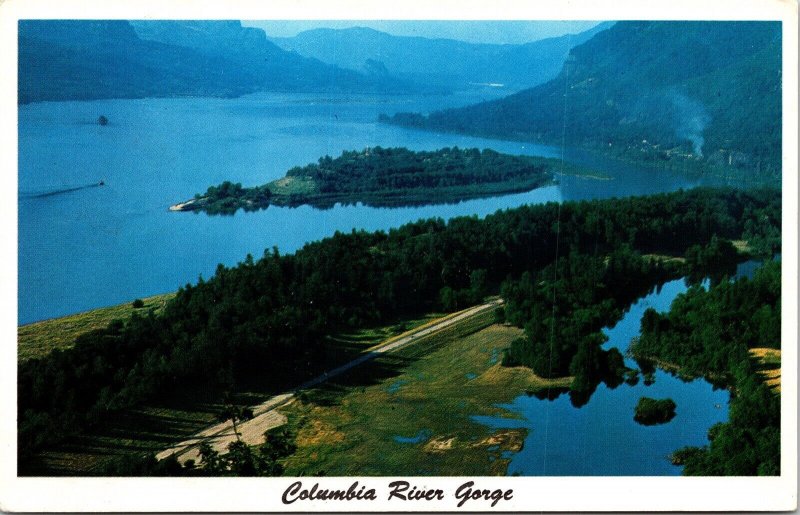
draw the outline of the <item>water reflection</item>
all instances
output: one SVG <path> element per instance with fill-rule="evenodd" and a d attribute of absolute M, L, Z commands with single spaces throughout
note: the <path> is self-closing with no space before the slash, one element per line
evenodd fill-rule
<path fill-rule="evenodd" d="M 624 357 L 624 365 L 629 372 L 604 377 L 582 391 L 571 391 L 561 388 L 525 393 L 502 407 L 518 415 L 520 419 L 496 417 L 473 417 L 476 421 L 493 428 L 526 428 L 528 432 L 523 449 L 512 457 L 507 473 L 526 475 L 679 475 L 682 468 L 671 464 L 668 458 L 671 452 L 685 446 L 701 446 L 707 444 L 707 431 L 716 423 L 726 421 L 729 391 L 717 388 L 703 378 L 691 379 L 676 377 L 645 360 L 638 360 L 626 355 L 631 340 L 639 334 L 640 320 L 645 310 L 651 307 L 662 312 L 666 311 L 676 296 L 688 289 L 683 278 L 665 283 L 634 303 L 616 325 L 602 330 L 609 340 L 601 347 L 607 351 L 614 349 Z M 635 406 L 641 397 L 660 399 L 671 398 L 677 403 L 674 420 L 663 425 L 643 426 L 634 421 Z M 749 270 L 751 266 L 743 265 L 738 270 Z"/>

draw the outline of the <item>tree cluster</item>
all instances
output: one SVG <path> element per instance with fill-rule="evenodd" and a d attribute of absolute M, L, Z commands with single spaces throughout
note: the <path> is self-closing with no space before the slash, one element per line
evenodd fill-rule
<path fill-rule="evenodd" d="M 428 189 L 456 186 L 462 186 L 525 179 L 531 180 L 533 184 L 542 184 L 550 178 L 548 171 L 552 160 L 536 157 L 507 155 L 488 149 L 476 149 L 443 148 L 435 151 L 412 151 L 405 148 L 389 148 L 375 147 L 360 151 L 346 151 L 336 159 L 326 156 L 320 159 L 318 163 L 291 169 L 286 175 L 312 178 L 317 184 L 321 193 L 346 192 L 375 192 L 423 188 Z"/>
<path fill-rule="evenodd" d="M 643 425 L 653 425 L 667 423 L 675 417 L 676 403 L 671 399 L 655 399 L 647 397 L 641 397 L 635 407 L 634 420 Z"/>
<path fill-rule="evenodd" d="M 225 181 L 218 186 L 212 186 L 208 188 L 205 194 L 194 196 L 198 200 L 202 199 L 202 209 L 209 214 L 233 214 L 240 208 L 249 211 L 268 205 L 272 196 L 271 190 L 266 186 L 259 186 L 251 188 L 245 188 L 239 183 L 233 183 L 229 181 Z"/>
<path fill-rule="evenodd" d="M 592 389 L 599 379 L 609 376 L 610 371 L 624 372 L 624 366 L 619 365 L 618 350 L 604 351 L 600 348 L 607 338 L 600 330 L 622 318 L 623 310 L 635 299 L 645 294 L 657 284 L 680 274 L 680 268 L 666 267 L 658 260 L 646 260 L 625 245 L 606 256 L 594 256 L 573 252 L 535 274 L 525 272 L 520 279 L 507 281 L 501 292 L 506 302 L 505 311 L 506 319 L 513 324 L 525 328 L 525 338 L 516 340 L 505 354 L 503 363 L 510 366 L 523 365 L 531 367 L 535 373 L 543 377 L 574 376 L 572 390 L 585 391 Z"/>
<path fill-rule="evenodd" d="M 98 471 L 99 476 L 121 476 L 125 477 L 160 476 L 218 477 L 222 476 L 251 477 L 267 477 L 282 476 L 284 469 L 281 460 L 293 454 L 296 448 L 293 435 L 284 428 L 276 428 L 264 433 L 264 442 L 258 446 L 252 447 L 239 440 L 230 443 L 226 453 L 221 454 L 205 442 L 200 445 L 200 462 L 196 463 L 191 459 L 181 465 L 175 454 L 158 461 L 153 454 L 122 456 L 109 462 Z"/>

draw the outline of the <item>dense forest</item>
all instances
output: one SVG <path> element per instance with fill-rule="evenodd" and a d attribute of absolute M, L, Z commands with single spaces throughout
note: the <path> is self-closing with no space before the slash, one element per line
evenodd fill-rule
<path fill-rule="evenodd" d="M 698 284 L 675 299 L 668 313 L 660 314 L 651 309 L 646 311 L 641 321 L 641 338 L 632 350 L 636 355 L 663 360 L 679 366 L 682 372 L 697 375 L 714 375 L 732 390 L 729 421 L 712 427 L 708 436 L 710 443 L 706 447 L 681 449 L 676 454 L 685 466 L 684 473 L 691 475 L 780 475 L 780 396 L 769 389 L 757 375 L 757 367 L 747 351 L 752 348 L 781 348 L 781 262 L 770 261 L 757 271 L 752 279 L 724 280 L 706 289 Z"/>
<path fill-rule="evenodd" d="M 285 177 L 262 186 L 247 188 L 228 182 L 208 188 L 205 194 L 195 196 L 194 200 L 181 205 L 180 210 L 203 210 L 210 214 L 231 214 L 241 208 L 248 210 L 264 208 L 271 204 L 292 206 L 310 204 L 319 207 L 330 207 L 337 203 L 361 203 L 373 206 L 393 206 L 442 203 L 509 193 L 528 191 L 552 182 L 554 170 L 570 173 L 587 173 L 578 167 L 548 158 L 502 154 L 492 150 L 445 148 L 434 151 L 412 151 L 405 148 L 388 148 L 374 147 L 360 151 L 346 151 L 336 158 L 324 156 L 315 163 L 290 169 Z"/>
<path fill-rule="evenodd" d="M 518 287 L 538 288 L 533 281 L 558 256 L 567 256 L 554 265 L 567 291 L 559 316 L 579 317 L 570 311 L 574 296 L 592 308 L 613 279 L 620 293 L 601 308 L 616 317 L 623 296 L 635 296 L 644 282 L 657 281 L 669 272 L 657 260 L 645 259 L 640 254 L 682 255 L 693 245 L 707 246 L 713 238 L 760 240 L 765 247 L 778 245 L 773 228 L 780 232 L 781 195 L 776 189 L 750 191 L 699 189 L 644 197 L 526 206 L 498 212 L 483 219 L 472 217 L 421 220 L 386 232 L 341 234 L 307 245 L 292 255 L 281 255 L 276 248 L 231 268 L 220 265 L 213 277 L 182 287 L 160 314 L 136 315 L 79 337 L 75 347 L 18 364 L 18 442 L 20 471 L 24 474 L 25 461 L 41 449 L 168 390 L 217 385 L 234 392 L 255 372 L 269 380 L 276 390 L 294 386 L 305 370 L 336 362 L 327 350 L 325 336 L 346 329 L 443 308 L 443 302 L 459 304 L 499 290 L 502 281 L 519 281 Z M 564 350 L 557 369 L 580 375 L 575 368 L 595 366 L 597 316 L 586 311 L 585 333 L 575 340 L 581 348 Z M 572 352 L 586 354 L 588 359 L 571 359 Z M 599 286 L 586 289 L 586 275 Z M 618 368 L 622 358 L 606 359 Z M 514 287 L 507 284 L 503 290 L 511 296 Z"/>
<path fill-rule="evenodd" d="M 683 274 L 683 268 L 657 259 L 645 259 L 626 244 L 608 254 L 580 254 L 575 251 L 537 273 L 525 272 L 519 280 L 508 280 L 503 284 L 502 295 L 506 302 L 505 312 L 506 320 L 525 329 L 525 337 L 514 341 L 504 356 L 503 364 L 509 366 L 524 365 L 532 368 L 537 375 L 544 377 L 574 376 L 571 395 L 574 404 L 583 405 L 601 380 L 612 385 L 620 385 L 627 370 L 618 349 L 605 351 L 600 348 L 607 338 L 601 331 L 604 326 L 612 325 L 622 317 L 625 308 L 656 285 Z"/>
<path fill-rule="evenodd" d="M 722 174 L 740 174 L 751 179 L 778 181 L 781 171 L 781 39 L 781 26 L 779 22 L 621 21 L 573 49 L 560 75 L 549 82 L 501 99 L 428 114 L 399 113 L 390 120 L 394 123 L 428 129 L 538 142 L 562 143 L 562 136 L 568 146 L 587 147 L 623 159 Z"/>

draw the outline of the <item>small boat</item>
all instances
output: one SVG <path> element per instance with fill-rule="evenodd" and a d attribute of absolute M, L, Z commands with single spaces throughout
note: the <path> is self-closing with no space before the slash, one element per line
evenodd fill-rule
<path fill-rule="evenodd" d="M 101 180 L 98 184 L 98 186 L 104 186 L 105 184 L 104 180 Z"/>

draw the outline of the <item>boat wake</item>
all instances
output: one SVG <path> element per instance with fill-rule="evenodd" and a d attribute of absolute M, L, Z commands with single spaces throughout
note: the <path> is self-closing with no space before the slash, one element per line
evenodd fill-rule
<path fill-rule="evenodd" d="M 19 196 L 21 198 L 44 198 L 87 189 L 100 187 L 105 185 L 104 180 L 99 182 L 83 185 L 52 190 L 28 192 L 20 191 Z"/>

